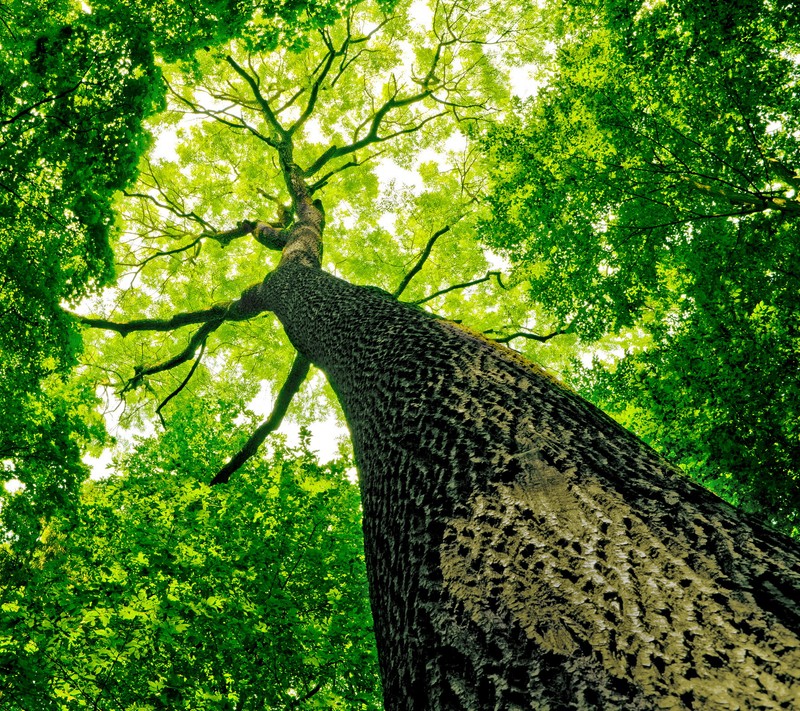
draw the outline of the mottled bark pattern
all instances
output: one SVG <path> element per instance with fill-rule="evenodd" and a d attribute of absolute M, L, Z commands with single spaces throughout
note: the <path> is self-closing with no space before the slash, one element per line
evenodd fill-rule
<path fill-rule="evenodd" d="M 517 355 L 453 325 L 298 263 L 287 261 L 264 281 L 257 298 L 279 317 L 295 347 L 326 372 L 342 404 L 352 432 L 363 495 L 366 552 L 386 705 L 390 711 L 430 709 L 800 709 L 800 551 L 794 542 L 760 528 L 709 493 L 681 477 L 631 434 Z"/>

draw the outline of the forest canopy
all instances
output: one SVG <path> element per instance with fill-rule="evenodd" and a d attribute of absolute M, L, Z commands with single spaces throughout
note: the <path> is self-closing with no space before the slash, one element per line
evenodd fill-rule
<path fill-rule="evenodd" d="M 220 487 L 207 485 L 248 442 L 281 394 L 264 434 L 277 428 L 283 413 L 296 431 L 343 415 L 320 371 L 304 369 L 275 316 L 225 320 L 233 302 L 279 263 L 273 240 L 292 219 L 293 196 L 285 183 L 286 165 L 293 164 L 325 211 L 324 270 L 516 348 L 611 414 L 696 480 L 769 524 L 795 536 L 800 532 L 799 324 L 800 42 L 792 2 L 549 3 L 523 8 L 511 3 L 146 3 L 33 3 L 16 0 L 0 9 L 0 471 L 3 475 L 0 610 L 0 699 L 11 708 L 380 708 L 380 698 L 361 548 L 358 494 L 346 441 L 334 461 L 318 462 L 305 429 L 296 446 L 275 434 Z M 114 452 L 110 478 L 93 481 L 83 457 Z"/>

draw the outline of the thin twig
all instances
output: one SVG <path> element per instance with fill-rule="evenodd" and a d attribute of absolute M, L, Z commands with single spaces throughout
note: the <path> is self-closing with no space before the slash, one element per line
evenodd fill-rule
<path fill-rule="evenodd" d="M 484 276 L 474 280 L 453 285 L 437 291 L 423 298 L 409 303 L 413 305 L 420 305 L 429 301 L 437 297 L 455 290 L 464 288 L 479 284 L 487 281 L 494 276 L 497 280 L 498 284 L 502 289 L 507 290 L 509 287 L 502 282 L 501 273 L 497 271 L 490 271 Z"/>
<path fill-rule="evenodd" d="M 193 334 L 184 350 L 167 360 L 152 366 L 135 366 L 134 371 L 134 376 L 123 389 L 123 393 L 139 386 L 145 377 L 174 368 L 193 358 L 198 348 L 204 345 L 207 337 L 223 323 L 225 319 L 217 319 L 206 322 Z"/>
<path fill-rule="evenodd" d="M 447 225 L 436 232 L 430 237 L 417 261 L 408 273 L 404 277 L 395 291 L 392 296 L 396 299 L 402 294 L 416 274 L 420 271 L 429 257 L 433 247 L 439 238 L 451 230 L 451 226 Z"/>
<path fill-rule="evenodd" d="M 490 338 L 489 340 L 499 343 L 507 343 L 517 338 L 524 338 L 544 343 L 559 335 L 563 335 L 570 332 L 570 327 L 566 327 L 566 328 L 558 330 L 546 335 L 540 335 L 528 332 L 521 331 L 505 336 L 498 338 Z M 490 329 L 483 332 L 485 334 L 494 333 L 498 332 L 494 329 Z"/>

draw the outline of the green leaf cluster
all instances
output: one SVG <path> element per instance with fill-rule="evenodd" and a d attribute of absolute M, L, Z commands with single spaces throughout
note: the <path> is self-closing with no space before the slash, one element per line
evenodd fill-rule
<path fill-rule="evenodd" d="M 73 515 L 52 518 L 45 529 L 33 565 L 22 568 L 8 552 L 0 552 L 4 583 L 0 589 L 0 704 L 5 708 L 44 709 L 240 709 L 290 708 L 303 697 L 304 709 L 377 709 L 381 706 L 364 566 L 358 489 L 347 477 L 348 461 L 318 465 L 305 440 L 299 449 L 287 448 L 279 438 L 272 441 L 270 457 L 251 462 L 237 476 L 236 486 L 209 488 L 205 483 L 230 445 L 229 405 L 225 402 L 181 410 L 167 436 L 142 440 L 116 464 L 122 475 L 87 483 Z"/>

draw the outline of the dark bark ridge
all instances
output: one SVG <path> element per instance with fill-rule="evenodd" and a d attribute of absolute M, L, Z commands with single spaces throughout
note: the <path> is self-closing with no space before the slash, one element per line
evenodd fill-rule
<path fill-rule="evenodd" d="M 459 327 L 332 276 L 297 259 L 286 258 L 257 290 L 258 306 L 275 312 L 297 350 L 326 373 L 343 406 L 352 434 L 363 495 L 365 545 L 386 709 L 731 708 L 790 708 L 800 697 L 800 549 L 794 542 L 759 526 L 708 492 L 685 479 L 630 433 L 517 355 Z"/>

